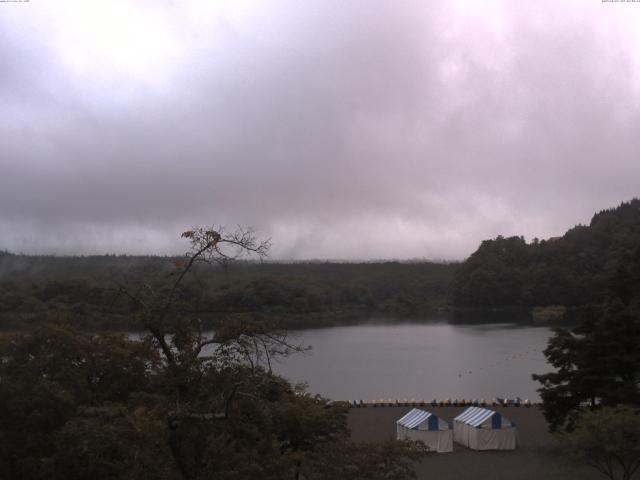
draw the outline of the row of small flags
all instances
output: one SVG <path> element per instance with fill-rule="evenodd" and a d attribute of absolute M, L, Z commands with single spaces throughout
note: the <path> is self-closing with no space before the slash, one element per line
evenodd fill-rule
<path fill-rule="evenodd" d="M 431 401 L 411 399 L 413 400 L 395 400 L 390 399 L 386 400 L 374 400 L 370 401 L 360 400 L 353 400 L 349 401 L 350 406 L 358 408 L 363 407 L 380 407 L 403 406 L 410 406 L 414 407 L 421 406 L 430 406 L 434 407 L 439 406 L 479 406 L 483 407 L 488 406 L 521 407 L 519 406 L 529 407 L 534 404 L 527 399 L 523 399 L 517 397 L 512 399 L 504 398 L 495 398 L 488 402 L 483 399 L 440 399 L 442 400 L 432 399 Z"/>

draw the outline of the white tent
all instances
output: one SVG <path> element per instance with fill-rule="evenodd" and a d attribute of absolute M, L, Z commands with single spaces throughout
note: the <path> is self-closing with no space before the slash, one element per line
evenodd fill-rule
<path fill-rule="evenodd" d="M 515 450 L 517 441 L 517 432 L 514 424 L 505 418 L 498 412 L 478 407 L 469 407 L 454 419 L 454 427 L 453 432 L 455 441 L 460 444 L 475 450 Z"/>
<path fill-rule="evenodd" d="M 419 440 L 425 443 L 431 450 L 439 453 L 452 452 L 453 448 L 453 437 L 451 428 L 448 423 L 431 413 L 423 410 L 414 408 L 396 422 L 397 426 L 397 440 Z"/>

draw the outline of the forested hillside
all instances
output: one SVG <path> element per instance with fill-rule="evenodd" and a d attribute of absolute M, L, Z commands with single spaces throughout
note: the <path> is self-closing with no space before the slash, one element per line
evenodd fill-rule
<path fill-rule="evenodd" d="M 612 281 L 624 282 L 627 266 L 636 255 L 640 255 L 640 199 L 634 199 L 611 209 L 604 210 L 594 215 L 588 226 L 579 225 L 569 230 L 561 237 L 527 243 L 523 237 L 504 237 L 483 241 L 478 249 L 460 267 L 455 278 L 453 296 L 455 305 L 477 307 L 562 305 L 575 306 L 598 303 L 606 299 Z"/>
<path fill-rule="evenodd" d="M 613 282 L 625 286 L 626 267 L 634 256 L 640 255 L 640 200 L 634 200 L 595 214 L 588 226 L 578 225 L 559 238 L 526 242 L 523 237 L 498 238 L 484 241 L 464 263 L 406 262 L 351 263 L 319 262 L 278 263 L 240 262 L 197 266 L 194 277 L 185 285 L 185 298 L 206 323 L 232 313 L 256 313 L 281 322 L 291 328 L 339 324 L 373 316 L 415 317 L 449 310 L 450 306 L 480 308 L 562 305 L 569 307 L 600 303 L 606 298 Z M 180 257 L 130 256 L 109 255 L 76 257 L 30 256 L 0 252 L 0 324 L 2 328 L 22 328 L 45 318 L 68 313 L 87 329 L 133 329 L 130 302 L 119 293 L 119 286 L 148 278 L 171 274 L 184 259 Z"/>
<path fill-rule="evenodd" d="M 196 298 L 184 282 L 195 275 L 195 262 L 227 259 L 220 246 L 232 245 L 242 253 L 265 257 L 269 245 L 241 228 L 228 235 L 212 229 L 201 228 L 182 234 L 191 244 L 190 254 L 168 274 L 140 276 L 120 289 L 131 302 L 128 317 L 139 326 L 142 338 L 110 332 L 84 332 L 71 326 L 73 315 L 47 320 L 47 314 L 40 315 L 42 323 L 15 333 L 0 334 L 0 478 L 16 480 L 152 479 L 165 480 L 199 480 L 210 479 L 257 480 L 349 478 L 354 479 L 414 479 L 412 464 L 427 455 L 424 446 L 393 440 L 380 445 L 351 441 L 347 421 L 347 404 L 307 393 L 303 385 L 293 385 L 272 370 L 272 361 L 309 350 L 271 322 L 250 314 L 230 316 L 216 323 L 210 332 L 203 331 Z"/>
<path fill-rule="evenodd" d="M 396 317 L 415 316 L 447 309 L 450 304 L 450 294 L 456 264 L 421 262 L 341 263 L 308 262 L 288 263 L 231 262 L 225 265 L 198 265 L 193 276 L 185 286 L 190 305 L 206 323 L 230 313 L 256 313 L 280 321 L 289 328 L 328 325 L 353 321 L 371 315 L 388 315 Z M 70 313 L 88 329 L 131 329 L 131 304 L 119 291 L 119 286 L 172 273 L 184 258 L 113 256 L 59 257 L 14 255 L 5 252 L 0 257 L 0 319 L 4 328 L 21 328 L 46 316 Z"/>

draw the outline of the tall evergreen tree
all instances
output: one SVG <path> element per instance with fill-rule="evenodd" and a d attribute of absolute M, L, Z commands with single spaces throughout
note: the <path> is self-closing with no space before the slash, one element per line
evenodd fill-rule
<path fill-rule="evenodd" d="M 552 430 L 572 428 L 577 418 L 583 411 L 604 406 L 615 406 L 619 404 L 640 406 L 640 248 L 631 261 L 620 268 L 610 284 L 610 296 L 604 305 L 592 308 L 578 327 L 571 330 L 557 328 L 544 353 L 549 362 L 557 371 L 532 376 L 543 385 L 539 390 L 543 402 L 543 410 Z"/>

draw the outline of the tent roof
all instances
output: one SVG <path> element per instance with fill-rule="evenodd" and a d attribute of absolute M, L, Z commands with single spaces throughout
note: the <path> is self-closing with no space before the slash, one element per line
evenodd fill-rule
<path fill-rule="evenodd" d="M 401 425 L 407 428 L 414 428 L 416 427 L 433 415 L 432 413 L 419 409 L 414 408 L 401 418 L 397 420 L 397 424 Z"/>
<path fill-rule="evenodd" d="M 481 425 L 488 419 L 497 413 L 497 412 L 479 407 L 469 407 L 459 415 L 453 420 L 459 422 L 475 427 L 477 427 Z"/>

